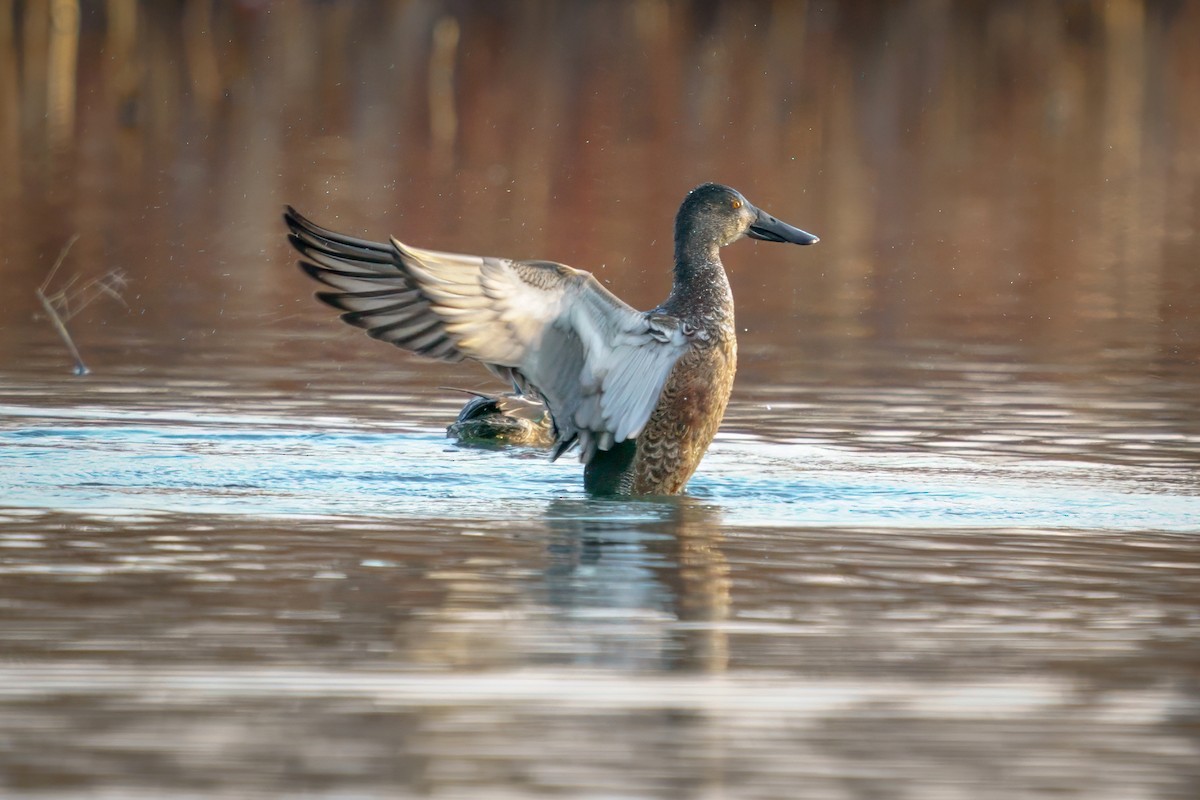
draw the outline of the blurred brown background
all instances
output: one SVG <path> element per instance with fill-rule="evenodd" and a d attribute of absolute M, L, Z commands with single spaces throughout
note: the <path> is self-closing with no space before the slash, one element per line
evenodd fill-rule
<path fill-rule="evenodd" d="M 433 248 L 558 260 L 595 271 L 633 304 L 649 308 L 667 292 L 672 215 L 686 190 L 705 179 L 729 183 L 778 217 L 822 235 L 817 249 L 740 244 L 726 253 L 752 370 L 756 349 L 799 354 L 818 375 L 849 351 L 916 343 L 993 345 L 1021 361 L 1194 378 L 1200 345 L 1200 4 L 1179 2 L 664 2 L 357 2 L 0 0 L 0 271 L 7 287 L 0 305 L 0 364 L 38 367 L 57 344 L 32 295 L 67 239 L 79 234 L 62 275 L 125 271 L 129 309 L 98 301 L 76 322 L 82 344 L 133 342 L 151 365 L 157 348 L 185 340 L 236 358 L 259 334 L 328 320 L 293 267 L 278 217 L 285 202 L 332 227 L 379 238 L 391 233 Z M 325 324 L 338 347 L 379 356 L 376 344 Z"/>

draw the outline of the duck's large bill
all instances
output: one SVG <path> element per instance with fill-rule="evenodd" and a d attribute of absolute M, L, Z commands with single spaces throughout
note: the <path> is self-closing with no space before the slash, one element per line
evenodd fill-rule
<path fill-rule="evenodd" d="M 757 213 L 756 219 L 750 226 L 746 233 L 751 238 L 773 242 L 784 242 L 805 245 L 815 244 L 819 241 L 819 237 L 780 221 L 760 209 L 756 209 Z"/>

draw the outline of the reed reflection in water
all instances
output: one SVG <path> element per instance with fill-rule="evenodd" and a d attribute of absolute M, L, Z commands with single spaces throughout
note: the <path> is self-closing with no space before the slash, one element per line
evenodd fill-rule
<path fill-rule="evenodd" d="M 767 248 L 728 256 L 751 344 L 785 342 L 811 356 L 844 342 L 978 339 L 1016 344 L 1028 358 L 1106 364 L 1115 350 L 1163 369 L 1197 360 L 1196 187 L 1200 174 L 1197 56 L 1187 45 L 1200 29 L 1191 4 L 1009 4 L 967 8 L 902 2 L 877 9 L 851 4 L 556 4 L 488 7 L 419 3 L 183 4 L 73 3 L 68 0 L 1 13 L 24 33 L 0 62 L 8 201 L 0 226 L 13 245 L 3 268 L 17 280 L 33 280 L 70 234 L 80 233 L 79 264 L 130 265 L 142 295 L 138 329 L 115 308 L 97 309 L 131 331 L 162 328 L 183 335 L 211 327 L 219 306 L 223 328 L 278 307 L 306 314 L 275 217 L 284 201 L 377 237 L 393 230 L 431 246 L 519 256 L 544 255 L 596 270 L 635 305 L 650 306 L 664 293 L 671 215 L 685 190 L 710 177 L 738 185 L 760 204 L 823 234 L 820 268 L 800 269 Z M 6 349 L 17 350 L 33 306 L 20 292 L 1 334 Z M 813 333 L 778 324 L 795 318 Z"/>

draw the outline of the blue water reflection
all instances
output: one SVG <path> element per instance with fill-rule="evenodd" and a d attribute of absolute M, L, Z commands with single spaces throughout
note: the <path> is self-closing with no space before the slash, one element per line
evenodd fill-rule
<path fill-rule="evenodd" d="M 552 499 L 581 495 L 579 468 L 570 458 L 552 464 L 541 453 L 476 450 L 454 446 L 435 430 L 359 431 L 330 427 L 315 434 L 313 419 L 189 414 L 189 423 L 151 419 L 131 427 L 128 419 L 79 418 L 66 412 L 49 423 L 41 409 L 9 406 L 0 410 L 10 420 L 0 431 L 0 496 L 21 507 L 86 512 L 187 511 L 269 517 L 290 515 L 430 518 L 476 517 L 487 511 L 537 519 Z M 1162 467 L 1157 483 L 1150 468 L 1064 459 L 1030 461 L 933 453 L 868 452 L 839 447 L 764 441 L 742 436 L 720 438 L 691 487 L 692 496 L 717 504 L 741 525 L 895 526 L 900 527 L 1020 527 L 1119 530 L 1200 530 L 1200 495 L 1188 474 Z M 619 506 L 625 514 L 646 506 Z"/>

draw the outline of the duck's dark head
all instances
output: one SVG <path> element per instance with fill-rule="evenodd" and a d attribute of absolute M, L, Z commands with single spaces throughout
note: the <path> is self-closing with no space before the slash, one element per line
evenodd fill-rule
<path fill-rule="evenodd" d="M 744 236 L 767 241 L 809 245 L 819 241 L 818 237 L 780 221 L 756 207 L 737 191 L 729 187 L 713 183 L 708 183 L 697 187 L 686 196 L 676 218 L 675 241 L 677 256 L 694 255 L 727 245 Z"/>

